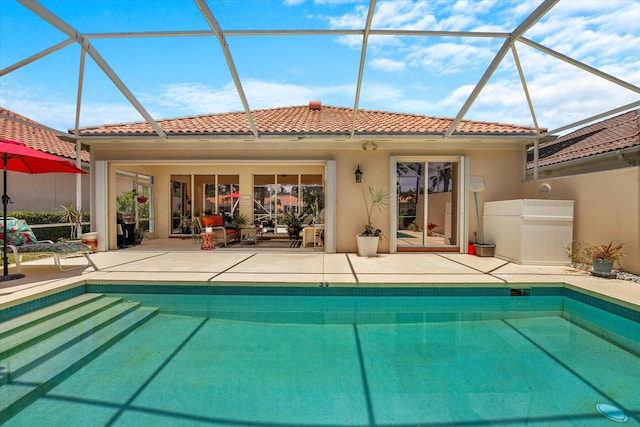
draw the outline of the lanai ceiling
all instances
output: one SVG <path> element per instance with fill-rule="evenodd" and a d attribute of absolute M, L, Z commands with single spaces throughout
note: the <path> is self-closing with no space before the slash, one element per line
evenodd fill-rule
<path fill-rule="evenodd" d="M 453 136 L 462 119 L 512 123 L 549 129 L 543 137 L 640 106 L 640 31 L 631 23 L 640 13 L 637 0 L 607 2 L 616 5 L 620 23 L 605 41 L 568 34 L 565 28 L 583 28 L 586 35 L 598 21 L 572 27 L 589 12 L 591 2 L 562 0 L 528 1 L 336 1 L 287 0 L 282 2 L 233 0 L 117 1 L 16 0 L 3 2 L 1 39 L 15 48 L 2 54 L 0 104 L 58 130 L 125 121 L 145 120 L 162 139 L 167 136 L 157 122 L 161 118 L 242 110 L 252 125 L 254 138 L 261 138 L 252 118 L 252 110 L 303 104 L 317 98 L 324 104 L 353 108 L 353 126 L 359 109 L 383 110 L 454 118 L 444 137 Z M 67 120 L 46 120 L 53 106 L 20 97 L 18 88 L 30 86 L 45 90 L 36 76 L 59 77 L 58 90 L 65 94 L 58 107 Z M 9 21 L 16 8 L 29 11 L 28 17 Z M 51 58 L 64 57 L 62 66 Z"/>

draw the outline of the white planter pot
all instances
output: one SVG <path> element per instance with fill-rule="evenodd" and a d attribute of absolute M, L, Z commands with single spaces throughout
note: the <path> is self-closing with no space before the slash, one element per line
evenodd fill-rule
<path fill-rule="evenodd" d="M 379 239 L 379 236 L 365 236 L 357 235 L 357 242 L 358 252 L 359 256 L 364 257 L 374 257 L 377 255 L 377 251 Z"/>

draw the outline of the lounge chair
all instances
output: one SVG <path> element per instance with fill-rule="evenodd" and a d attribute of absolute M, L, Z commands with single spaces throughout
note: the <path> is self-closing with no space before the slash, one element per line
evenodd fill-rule
<path fill-rule="evenodd" d="M 90 266 L 96 270 L 99 270 L 89 256 L 92 250 L 91 246 L 87 244 L 74 242 L 61 242 L 55 243 L 49 240 L 38 240 L 26 221 L 14 218 L 7 217 L 7 247 L 11 249 L 13 253 L 15 261 L 17 274 L 21 272 L 21 255 L 27 253 L 52 254 L 55 263 L 61 271 L 67 271 Z M 86 265 L 75 266 L 70 268 L 64 268 L 60 261 L 60 255 L 71 255 L 80 254 L 84 256 L 88 262 Z M 0 216 L 0 253 L 3 248 L 3 241 L 5 237 L 4 222 Z"/>
<path fill-rule="evenodd" d="M 207 215 L 197 219 L 202 230 L 204 230 L 210 226 L 215 234 L 215 241 L 220 242 L 226 246 L 228 246 L 230 242 L 239 240 L 239 235 L 237 226 L 225 224 L 223 217 L 220 215 Z"/>

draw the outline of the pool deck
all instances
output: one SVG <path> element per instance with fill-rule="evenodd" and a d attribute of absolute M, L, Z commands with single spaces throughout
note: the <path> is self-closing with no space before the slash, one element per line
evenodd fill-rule
<path fill-rule="evenodd" d="M 598 278 L 567 266 L 546 266 L 520 265 L 499 259 L 462 254 L 432 253 L 381 254 L 374 258 L 362 258 L 353 253 L 329 254 L 306 251 L 297 252 L 259 249 L 249 247 L 203 251 L 191 241 L 166 241 L 158 240 L 122 250 L 95 253 L 90 256 L 100 271 L 88 267 L 66 272 L 59 271 L 50 258 L 22 263 L 24 278 L 0 282 L 0 309 L 9 307 L 86 283 L 103 284 L 171 284 L 219 286 L 258 284 L 265 286 L 318 286 L 326 284 L 331 286 L 372 287 L 382 286 L 395 287 L 455 286 L 502 287 L 513 288 L 562 284 L 640 311 L 640 284 L 629 281 Z M 80 265 L 87 261 L 84 257 L 62 259 L 64 266 Z M 16 269 L 10 265 L 9 273 L 13 273 Z"/>

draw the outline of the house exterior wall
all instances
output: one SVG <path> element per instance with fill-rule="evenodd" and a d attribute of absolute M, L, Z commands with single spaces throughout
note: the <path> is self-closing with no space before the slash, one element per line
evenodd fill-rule
<path fill-rule="evenodd" d="M 51 173 L 32 175 L 7 171 L 7 193 L 11 198 L 12 203 L 8 205 L 8 211 L 56 212 L 61 210 L 61 206 L 69 203 L 76 204 L 76 174 Z M 90 177 L 84 174 L 81 178 L 82 192 L 82 210 L 90 212 Z"/>
<path fill-rule="evenodd" d="M 574 240 L 590 244 L 608 244 L 611 240 L 615 243 L 624 243 L 627 256 L 621 260 L 620 266 L 630 272 L 640 275 L 640 167 L 629 167 L 629 168 L 538 180 L 521 184 L 521 198 L 539 198 L 538 190 L 541 183 L 548 183 L 552 189 L 550 198 L 560 200 L 575 200 L 574 219 Z"/>
<path fill-rule="evenodd" d="M 522 198 L 520 194 L 520 186 L 523 168 L 522 163 L 523 151 L 512 150 L 508 151 L 495 151 L 481 151 L 473 152 L 469 162 L 469 176 L 482 176 L 484 180 L 484 190 L 477 193 L 478 208 L 480 219 L 484 214 L 484 202 L 506 200 Z M 478 221 L 475 210 L 474 193 L 469 192 L 469 237 L 473 242 L 474 234 L 478 232 Z"/>
<path fill-rule="evenodd" d="M 155 238 L 167 238 L 170 233 L 171 205 L 169 183 L 171 174 L 240 174 L 240 194 L 253 196 L 252 174 L 291 173 L 324 173 L 324 162 L 331 159 L 336 161 L 336 252 L 355 252 L 357 248 L 355 235 L 361 232 L 366 221 L 366 214 L 362 191 L 367 191 L 369 186 L 390 189 L 391 180 L 390 160 L 392 156 L 406 156 L 425 157 L 430 156 L 469 157 L 469 174 L 484 176 L 486 189 L 478 195 L 480 210 L 484 201 L 519 198 L 524 144 L 502 144 L 501 148 L 488 149 L 484 146 L 469 147 L 459 143 L 427 149 L 419 147 L 401 149 L 380 147 L 376 150 L 363 150 L 358 142 L 357 149 L 334 148 L 320 145 L 316 149 L 287 147 L 261 150 L 244 150 L 200 147 L 192 150 L 130 150 L 93 148 L 92 161 L 109 160 L 110 192 L 108 198 L 108 218 L 116 218 L 116 170 L 123 170 L 153 176 L 155 180 Z M 391 212 L 395 207 L 390 206 L 382 212 L 374 213 L 373 223 L 389 237 Z M 473 200 L 470 196 L 466 214 L 471 237 L 477 226 Z M 362 183 L 356 184 L 354 172 L 359 165 L 364 173 Z M 389 252 L 390 242 L 387 238 L 380 241 L 379 252 Z M 109 249 L 115 249 L 117 245 L 115 233 L 109 232 Z M 252 207 L 241 208 L 241 212 L 251 218 Z M 461 241 L 461 250 L 466 251 L 466 242 Z"/>

